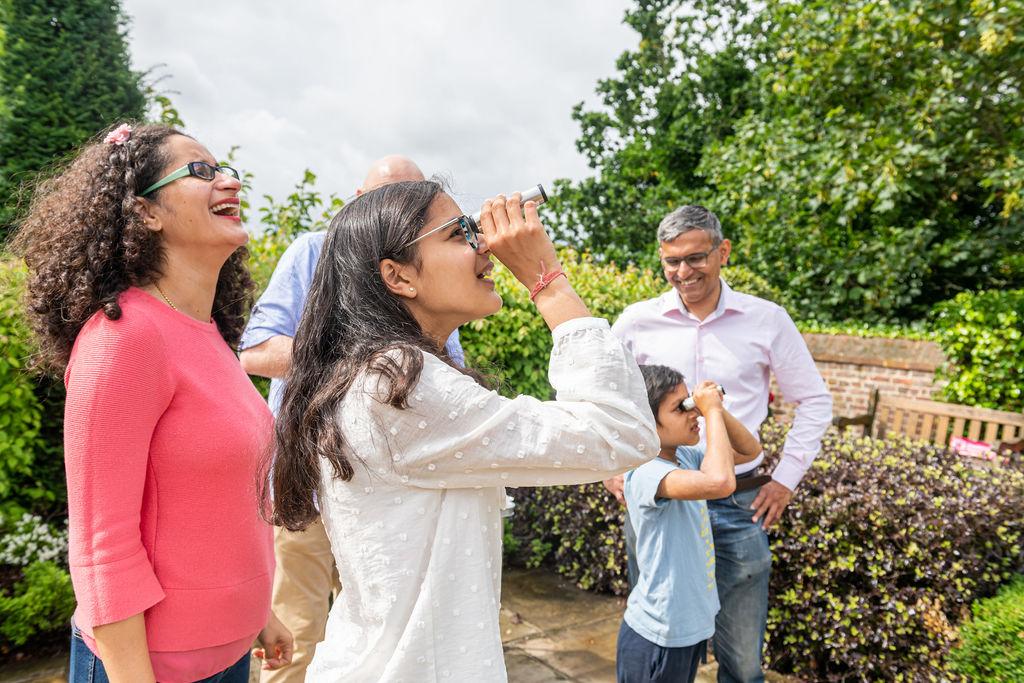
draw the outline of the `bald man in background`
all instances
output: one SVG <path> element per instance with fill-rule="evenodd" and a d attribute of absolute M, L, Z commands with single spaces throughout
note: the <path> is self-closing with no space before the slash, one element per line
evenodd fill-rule
<path fill-rule="evenodd" d="M 275 550 L 276 568 L 273 592 L 273 608 L 276 615 L 292 632 L 295 644 L 291 665 L 273 671 L 261 670 L 260 683 L 301 683 L 316 646 L 323 638 L 331 599 L 341 588 L 328 538 L 319 520 L 303 531 L 294 532 L 275 527 Z M 275 415 L 279 411 L 285 376 L 290 366 L 293 340 L 326 235 L 325 230 L 298 236 L 281 257 L 266 289 L 255 306 L 241 341 L 241 365 L 248 374 L 272 378 L 268 402 Z M 393 182 L 424 180 L 424 175 L 413 161 L 403 156 L 391 155 L 374 162 L 355 196 Z M 449 356 L 460 365 L 465 364 L 457 329 L 445 344 Z"/>

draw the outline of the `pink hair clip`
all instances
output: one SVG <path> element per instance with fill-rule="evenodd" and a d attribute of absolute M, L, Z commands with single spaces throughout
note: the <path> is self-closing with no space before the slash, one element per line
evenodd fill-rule
<path fill-rule="evenodd" d="M 105 136 L 103 142 L 106 144 L 110 144 L 121 145 L 130 139 L 132 133 L 132 129 L 130 125 L 123 123 Z"/>

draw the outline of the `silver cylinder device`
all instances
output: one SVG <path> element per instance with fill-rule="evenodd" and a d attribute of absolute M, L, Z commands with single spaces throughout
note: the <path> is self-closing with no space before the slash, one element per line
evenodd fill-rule
<path fill-rule="evenodd" d="M 521 196 L 521 204 L 530 201 L 535 201 L 538 205 L 546 202 L 548 198 L 546 193 L 541 183 L 520 192 Z M 474 230 L 479 230 L 480 211 L 468 217 Z"/>
<path fill-rule="evenodd" d="M 682 401 L 682 406 L 684 410 L 689 411 L 693 410 L 697 407 L 694 399 L 692 395 Z M 724 397 L 726 392 L 723 386 L 719 385 L 718 384 L 717 388 L 720 395 Z"/>

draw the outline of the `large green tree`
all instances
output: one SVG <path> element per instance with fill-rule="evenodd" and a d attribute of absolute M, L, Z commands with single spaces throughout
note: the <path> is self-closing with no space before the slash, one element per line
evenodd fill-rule
<path fill-rule="evenodd" d="M 747 111 L 758 106 L 758 93 L 749 87 L 752 37 L 758 29 L 745 1 L 736 0 L 681 2 L 677 0 L 641 0 L 625 14 L 624 22 L 638 33 L 637 48 L 624 52 L 616 61 L 617 75 L 598 82 L 599 108 L 589 110 L 580 102 L 571 114 L 582 129 L 576 145 L 596 174 L 578 183 L 557 180 L 547 215 L 560 239 L 605 257 L 654 265 L 654 228 L 667 211 L 694 198 L 705 182 L 698 170 L 706 143 L 732 135 L 734 122 Z"/>
<path fill-rule="evenodd" d="M 6 235 L 14 218 L 19 186 L 109 124 L 124 118 L 142 119 L 147 105 L 140 74 L 131 70 L 126 40 L 127 20 L 117 0 L 3 0 L 4 48 L 0 58 L 0 96 L 8 109 L 0 125 L 0 240 Z"/>
<path fill-rule="evenodd" d="M 767 5 L 765 42 L 772 46 L 754 81 L 765 105 L 737 122 L 734 136 L 708 146 L 700 168 L 715 189 L 711 202 L 729 219 L 741 241 L 738 256 L 775 284 L 790 291 L 793 304 L 807 315 L 877 319 L 921 318 L 933 304 L 967 290 L 1023 286 L 1020 254 L 1024 246 L 1024 158 L 1024 3 L 1019 0 L 929 0 L 817 2 L 799 4 L 771 2 Z"/>
<path fill-rule="evenodd" d="M 650 253 L 657 219 L 680 201 L 702 201 L 717 211 L 737 245 L 734 257 L 784 291 L 798 315 L 828 319 L 900 320 L 921 318 L 931 305 L 964 290 L 1023 286 L 1024 191 L 1024 1 L 1016 0 L 767 1 L 752 12 L 740 3 L 710 6 L 642 0 L 627 20 L 641 32 L 639 47 L 619 60 L 619 76 L 598 84 L 604 107 L 596 112 L 575 111 L 584 129 L 579 144 L 599 173 L 595 179 L 560 187 L 563 237 L 590 242 L 610 255 L 639 257 Z M 662 56 L 651 79 L 627 67 L 653 51 Z M 726 40 L 699 41 L 706 22 Z M 658 20 L 633 25 L 635 19 L 653 16 Z M 640 125 L 629 128 L 630 110 Z M 680 129 L 700 139 L 673 134 Z"/>

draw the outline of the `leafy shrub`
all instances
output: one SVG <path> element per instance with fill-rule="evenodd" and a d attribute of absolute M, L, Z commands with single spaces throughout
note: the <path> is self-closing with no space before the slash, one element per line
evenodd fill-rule
<path fill-rule="evenodd" d="M 625 509 L 598 483 L 584 485 L 510 489 L 517 506 L 506 541 L 505 554 L 511 564 L 529 567 L 544 565 L 554 566 L 558 572 L 576 582 L 580 588 L 625 595 L 629 592 L 622 527 Z"/>
<path fill-rule="evenodd" d="M 74 610 L 75 600 L 70 576 L 64 569 L 51 562 L 35 562 L 24 569 L 23 575 L 11 583 L 10 593 L 7 588 L 0 592 L 0 646 L 11 645 L 18 647 L 25 645 L 32 637 L 50 631 L 56 627 L 64 628 Z M 8 573 L 10 567 L 0 567 Z"/>
<path fill-rule="evenodd" d="M 43 446 L 40 436 L 42 421 L 42 407 L 34 392 L 35 383 L 26 369 L 26 365 L 33 352 L 30 333 L 21 311 L 21 296 L 26 271 L 15 259 L 3 258 L 0 262 L 0 511 L 13 509 L 8 499 L 22 487 L 15 485 L 19 479 L 30 476 L 36 455 Z"/>
<path fill-rule="evenodd" d="M 972 606 L 973 616 L 960 630 L 962 644 L 950 653 L 950 667 L 952 671 L 978 683 L 1007 683 L 1024 680 L 1024 577 L 1018 577 L 1014 582 L 1004 588 L 994 597 L 978 601 Z"/>
<path fill-rule="evenodd" d="M 774 538 L 768 651 L 775 669 L 818 679 L 925 680 L 944 672 L 943 658 L 956 639 L 955 627 L 965 616 L 972 600 L 989 595 L 1024 566 L 1024 520 L 1019 513 L 1024 503 L 1024 472 L 1007 468 L 984 469 L 932 445 L 901 439 L 887 440 L 855 439 L 829 435 Z M 763 433 L 769 459 L 777 459 L 784 439 L 784 429 L 770 422 Z"/>
<path fill-rule="evenodd" d="M 553 393 L 547 379 L 551 336 L 546 324 L 530 300 L 526 288 L 519 284 L 507 269 L 496 263 L 493 278 L 504 303 L 500 312 L 485 319 L 472 322 L 461 328 L 460 332 L 468 363 L 475 368 L 493 372 L 501 381 L 502 392 L 508 395 L 529 394 L 546 400 Z M 560 252 L 563 266 L 568 278 L 593 315 L 613 322 L 628 304 L 660 295 L 669 288 L 661 274 L 631 266 L 621 270 L 615 263 L 599 263 L 589 254 L 580 254 L 568 248 Z M 723 276 L 739 290 L 767 298 L 778 298 L 780 294 L 762 279 L 740 266 L 731 266 L 723 270 Z"/>
<path fill-rule="evenodd" d="M 773 562 L 767 650 L 772 668 L 813 680 L 943 680 L 949 677 L 943 661 L 972 600 L 993 594 L 999 585 L 1024 568 L 1024 472 L 1007 468 L 979 469 L 934 446 L 902 440 L 873 440 L 828 434 L 819 455 L 772 536 Z M 510 561 L 526 562 L 534 541 L 550 545 L 554 552 L 543 559 L 583 587 L 622 594 L 626 592 L 624 550 L 621 535 L 622 509 L 599 484 L 583 486 L 513 490 L 517 505 L 511 532 L 519 544 Z M 781 451 L 786 429 L 769 421 L 761 433 L 770 467 Z"/>
<path fill-rule="evenodd" d="M 932 314 L 932 322 L 948 363 L 939 370 L 939 377 L 949 381 L 943 394 L 951 402 L 1015 411 L 1024 410 L 1024 390 L 1021 379 L 1021 365 L 1024 358 L 1024 289 L 1003 291 L 966 292 L 936 306 Z"/>

